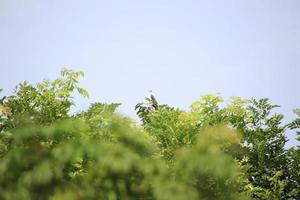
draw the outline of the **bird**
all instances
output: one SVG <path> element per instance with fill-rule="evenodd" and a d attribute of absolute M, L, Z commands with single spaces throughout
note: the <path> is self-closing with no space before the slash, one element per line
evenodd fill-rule
<path fill-rule="evenodd" d="M 158 103 L 156 99 L 152 90 L 149 90 L 148 98 L 147 99 L 150 103 L 153 108 L 156 109 L 158 108 Z"/>

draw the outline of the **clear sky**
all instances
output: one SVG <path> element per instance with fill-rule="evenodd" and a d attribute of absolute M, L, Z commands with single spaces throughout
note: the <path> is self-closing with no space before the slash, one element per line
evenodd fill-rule
<path fill-rule="evenodd" d="M 87 100 L 76 98 L 79 108 L 85 108 L 91 102 L 123 102 L 120 112 L 135 118 L 134 105 L 143 100 L 149 89 L 153 89 L 159 102 L 185 109 L 202 95 L 208 93 L 221 93 L 223 97 L 237 96 L 258 98 L 269 97 L 272 102 L 282 106 L 278 111 L 284 113 L 288 119 L 293 118 L 292 109 L 300 106 L 300 0 L 294 0 L 187 0 L 175 1 L 157 0 L 115 1 L 87 0 L 83 1 L 71 0 L 0 0 L 0 88 L 4 88 L 4 93 L 9 94 L 17 83 L 24 80 L 34 83 L 45 77 L 52 79 L 56 77 L 63 66 L 76 70 L 82 70 L 87 74 L 81 83 L 91 94 L 91 98 Z"/>

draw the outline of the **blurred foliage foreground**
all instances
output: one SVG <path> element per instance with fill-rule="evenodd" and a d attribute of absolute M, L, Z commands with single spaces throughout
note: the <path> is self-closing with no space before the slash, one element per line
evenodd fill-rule
<path fill-rule="evenodd" d="M 88 110 L 70 114 L 70 108 L 75 105 L 72 99 L 72 93 L 76 91 L 88 98 L 88 92 L 78 86 L 78 80 L 84 73 L 63 69 L 59 78 L 53 81 L 45 80 L 35 85 L 24 82 L 18 85 L 12 96 L 0 98 L 0 199 L 109 199 L 157 199 L 165 200 L 188 199 L 226 199 L 230 200 L 239 199 L 300 199 L 300 147 L 283 148 L 287 140 L 285 134 L 300 127 L 300 111 L 295 109 L 298 118 L 285 124 L 282 123 L 283 116 L 272 111 L 278 106 L 269 104 L 268 99 L 250 100 L 235 97 L 230 99 L 229 103 L 225 104 L 222 98 L 216 95 L 207 95 L 192 104 L 189 110 L 185 111 L 165 105 L 154 105 L 148 97 L 145 103 L 140 103 L 135 107 L 142 122 L 141 126 L 128 118 L 114 114 L 119 104 L 93 103 Z"/>

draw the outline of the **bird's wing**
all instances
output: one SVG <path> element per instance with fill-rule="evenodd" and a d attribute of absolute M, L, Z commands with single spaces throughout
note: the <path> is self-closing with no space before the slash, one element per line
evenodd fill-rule
<path fill-rule="evenodd" d="M 153 104 L 156 106 L 158 105 L 158 103 L 156 99 L 152 93 L 150 96 Z"/>

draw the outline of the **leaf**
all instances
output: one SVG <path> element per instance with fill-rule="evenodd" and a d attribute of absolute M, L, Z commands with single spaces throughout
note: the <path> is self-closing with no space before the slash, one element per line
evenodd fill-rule
<path fill-rule="evenodd" d="M 84 88 L 78 87 L 77 86 L 77 90 L 79 93 L 80 94 L 84 97 L 89 98 L 89 94 Z"/>
<path fill-rule="evenodd" d="M 294 109 L 293 111 L 296 115 L 300 116 L 300 109 L 298 108 Z"/>

